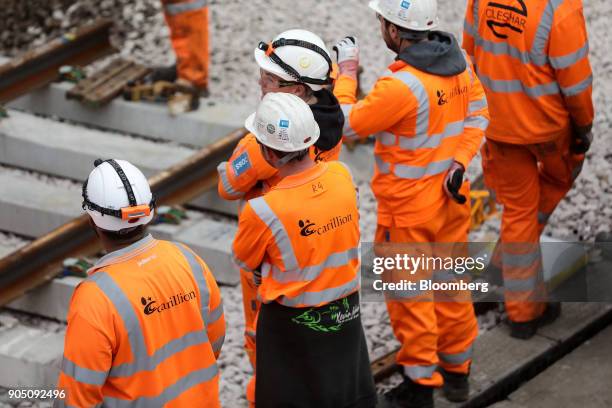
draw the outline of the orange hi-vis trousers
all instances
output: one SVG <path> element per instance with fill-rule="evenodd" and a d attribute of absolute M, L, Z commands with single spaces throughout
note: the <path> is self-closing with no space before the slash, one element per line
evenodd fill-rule
<path fill-rule="evenodd" d="M 478 326 L 469 292 L 459 294 L 464 301 L 436 301 L 434 292 L 422 292 L 417 299 L 387 300 L 387 308 L 394 333 L 401 345 L 397 355 L 397 362 L 403 369 L 404 374 L 413 381 L 422 385 L 440 387 L 444 380 L 437 370 L 438 365 L 449 372 L 468 374 L 472 360 L 473 344 L 478 332 Z M 447 199 L 436 216 L 426 223 L 401 228 L 377 226 L 375 242 L 410 243 L 421 243 L 425 245 L 439 243 L 467 243 L 470 221 L 470 204 L 461 205 Z M 461 193 L 469 196 L 468 183 L 464 183 Z"/>
<path fill-rule="evenodd" d="M 204 88 L 208 85 L 209 54 L 208 9 L 206 0 L 162 0 L 165 18 L 170 30 L 170 37 L 176 56 L 178 77 L 187 80 L 197 87 Z"/>
<path fill-rule="evenodd" d="M 570 189 L 581 170 L 585 155 L 576 155 L 570 152 L 570 135 L 569 131 L 567 135 L 550 142 L 523 145 L 503 143 L 488 139 L 482 150 L 484 176 L 486 185 L 493 193 L 499 203 L 503 205 L 500 254 L 504 281 L 507 313 L 510 320 L 517 322 L 530 321 L 540 316 L 544 312 L 546 296 L 544 281 L 542 277 L 542 262 L 539 243 L 540 236 L 550 216 L 558 204 Z"/>

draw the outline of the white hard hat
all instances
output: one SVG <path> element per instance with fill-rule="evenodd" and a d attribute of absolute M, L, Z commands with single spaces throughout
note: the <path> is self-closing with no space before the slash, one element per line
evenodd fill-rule
<path fill-rule="evenodd" d="M 308 104 L 295 95 L 287 93 L 269 93 L 264 96 L 255 113 L 251 114 L 245 121 L 245 126 L 257 139 L 262 144 L 275 150 L 286 152 L 297 152 L 308 148 L 318 140 L 320 133 L 319 127 Z"/>
<path fill-rule="evenodd" d="M 427 31 L 435 29 L 438 25 L 437 8 L 437 0 L 373 0 L 369 2 L 369 7 L 379 14 L 386 20 L 400 27 L 416 31 Z"/>
<path fill-rule="evenodd" d="M 154 215 L 154 200 L 147 179 L 140 170 L 125 160 L 116 160 L 112 159 L 103 161 L 99 159 L 95 162 L 95 167 L 83 186 L 83 207 L 98 227 L 104 230 L 117 231 L 142 225 L 147 224 L 151 221 Z"/>
<path fill-rule="evenodd" d="M 299 29 L 292 29 L 279 34 L 270 44 L 260 42 L 254 52 L 255 60 L 261 69 L 276 75 L 287 81 L 301 82 L 309 86 L 314 92 L 331 83 L 330 77 L 332 66 L 330 54 L 321 38 L 312 32 Z"/>

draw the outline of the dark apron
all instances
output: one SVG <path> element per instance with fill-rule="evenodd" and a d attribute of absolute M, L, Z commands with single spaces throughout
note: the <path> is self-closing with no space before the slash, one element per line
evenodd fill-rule
<path fill-rule="evenodd" d="M 286 307 L 274 302 L 261 305 L 257 323 L 256 372 L 256 408 L 371 408 L 376 406 L 376 393 L 369 360 L 368 352 L 360 317 L 359 294 L 355 293 L 344 298 L 317 308 L 296 308 Z"/>

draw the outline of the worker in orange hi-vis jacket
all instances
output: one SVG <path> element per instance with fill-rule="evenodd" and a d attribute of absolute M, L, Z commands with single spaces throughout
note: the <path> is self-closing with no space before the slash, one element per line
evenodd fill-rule
<path fill-rule="evenodd" d="M 552 212 L 571 187 L 580 172 L 585 154 L 591 144 L 591 128 L 594 117 L 592 98 L 592 73 L 588 57 L 588 39 L 581 0 L 503 0 L 491 1 L 469 0 L 466 12 L 463 47 L 472 58 L 478 75 L 485 88 L 491 114 L 491 122 L 486 133 L 486 143 L 482 152 L 485 182 L 504 206 L 499 251 L 505 284 L 506 306 L 512 337 L 524 339 L 532 337 L 540 326 L 556 319 L 560 314 L 560 303 L 546 302 L 546 292 L 542 277 L 542 262 L 539 243 L 540 236 Z"/>
<path fill-rule="evenodd" d="M 236 262 L 241 268 L 250 272 L 249 278 L 258 286 L 258 294 L 261 304 L 257 319 L 255 406 L 260 408 L 289 406 L 355 408 L 376 406 L 376 395 L 360 316 L 359 295 L 359 225 L 358 196 L 349 169 L 339 161 L 315 162 L 309 154 L 309 149 L 318 139 L 320 131 L 309 106 L 297 96 L 286 93 L 268 93 L 245 125 L 261 145 L 263 156 L 279 173 L 280 181 L 265 195 L 249 200 L 242 211 L 233 247 Z"/>
<path fill-rule="evenodd" d="M 357 73 L 359 49 L 355 37 L 346 37 L 335 46 L 340 72 L 334 91 L 345 113 L 345 138 L 363 138 L 375 134 L 376 140 L 374 151 L 376 163 L 372 186 L 378 205 L 378 225 L 375 238 L 376 243 L 451 243 L 466 242 L 470 221 L 469 182 L 462 182 L 465 169 L 480 148 L 488 121 L 487 103 L 484 92 L 468 58 L 451 34 L 434 30 L 437 26 L 437 5 L 435 0 L 374 0 L 369 6 L 377 12 L 383 38 L 388 48 L 397 53 L 397 57 L 363 100 L 357 101 Z M 402 345 L 396 357 L 405 381 L 385 396 L 383 406 L 433 407 L 433 388 L 444 385 L 446 397 L 456 402 L 467 399 L 469 369 L 472 357 L 472 345 L 477 333 L 477 323 L 468 292 L 461 297 L 466 301 L 436 302 L 431 292 L 401 294 L 400 299 L 386 297 L 393 331 Z"/>
<path fill-rule="evenodd" d="M 199 91 L 201 96 L 208 96 L 209 66 L 208 0 L 162 0 L 163 11 L 166 22 L 170 29 L 170 39 L 176 55 L 176 66 L 159 70 L 153 75 L 154 80 L 165 80 L 176 81 L 181 84 L 193 87 Z"/>
<path fill-rule="evenodd" d="M 255 59 L 260 69 L 260 78 L 259 82 L 263 96 L 271 92 L 291 93 L 303 99 L 310 107 L 321 131 L 319 139 L 310 149 L 310 156 L 317 161 L 328 161 L 337 160 L 342 146 L 342 133 L 344 117 L 337 99 L 327 88 L 332 81 L 333 69 L 329 53 L 322 39 L 313 33 L 305 30 L 295 29 L 280 33 L 270 44 L 262 43 L 254 50 Z M 218 168 L 219 175 L 218 190 L 221 197 L 228 200 L 247 200 L 259 196 L 278 182 L 277 170 L 265 160 L 254 135 L 249 134 L 240 141 L 229 160 L 221 163 Z M 252 365 L 255 366 L 255 333 L 256 317 L 259 305 L 257 298 L 257 289 L 252 282 L 247 271 L 241 269 L 241 280 L 245 318 L 245 348 Z M 247 385 L 247 400 L 254 402 L 254 377 Z"/>
<path fill-rule="evenodd" d="M 64 390 L 65 398 L 56 406 L 79 407 L 107 406 L 146 407 L 220 407 L 218 391 L 219 375 L 217 361 L 225 336 L 225 323 L 220 292 L 213 276 L 205 263 L 187 247 L 181 244 L 157 240 L 145 231 L 154 214 L 154 200 L 148 183 L 143 173 L 126 160 L 98 160 L 83 187 L 83 206 L 90 218 L 90 223 L 107 254 L 88 271 L 89 276 L 75 289 L 68 313 L 64 352 L 58 384 L 59 389 Z"/>

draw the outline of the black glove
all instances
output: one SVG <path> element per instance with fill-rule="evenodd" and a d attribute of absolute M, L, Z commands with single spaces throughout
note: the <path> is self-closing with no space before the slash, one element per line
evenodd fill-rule
<path fill-rule="evenodd" d="M 460 204 L 464 204 L 467 200 L 464 194 L 459 194 L 459 191 L 462 185 L 465 171 L 462 166 L 454 170 L 450 176 L 447 180 L 447 188 L 449 192 L 452 196 L 455 201 Z"/>
<path fill-rule="evenodd" d="M 571 142 L 570 149 L 572 153 L 577 154 L 585 154 L 589 149 L 591 145 L 592 141 L 592 134 L 589 130 L 589 132 L 574 132 Z"/>

